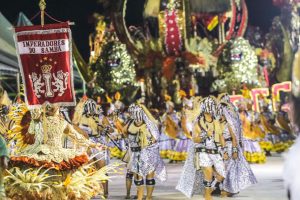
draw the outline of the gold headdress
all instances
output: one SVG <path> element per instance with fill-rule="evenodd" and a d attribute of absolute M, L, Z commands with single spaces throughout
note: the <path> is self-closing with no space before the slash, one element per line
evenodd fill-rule
<path fill-rule="evenodd" d="M 246 99 L 251 99 L 250 91 L 246 86 L 245 88 L 241 90 L 242 94 L 242 96 Z"/>
<path fill-rule="evenodd" d="M 121 94 L 118 92 L 116 92 L 115 95 L 115 100 L 118 101 L 121 99 Z"/>
<path fill-rule="evenodd" d="M 164 95 L 165 101 L 171 101 L 172 98 L 170 98 L 172 97 L 167 94 L 166 94 Z"/>
<path fill-rule="evenodd" d="M 108 94 L 106 94 L 106 98 L 108 103 L 112 103 L 112 99 L 110 98 Z"/>
<path fill-rule="evenodd" d="M 195 90 L 194 89 L 190 89 L 189 92 L 189 96 L 191 97 L 195 96 Z"/>
<path fill-rule="evenodd" d="M 183 98 L 187 96 L 186 92 L 182 90 L 181 90 L 178 92 L 180 97 Z"/>

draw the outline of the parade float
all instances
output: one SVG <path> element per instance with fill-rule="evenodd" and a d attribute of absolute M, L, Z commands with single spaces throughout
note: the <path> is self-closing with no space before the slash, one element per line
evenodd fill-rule
<path fill-rule="evenodd" d="M 136 68 L 137 80 L 143 80 L 146 89 L 145 94 L 149 103 L 152 104 L 162 103 L 164 94 L 171 94 L 178 103 L 181 103 L 178 94 L 178 88 L 187 91 L 194 89 L 198 94 L 204 91 L 196 89 L 201 84 L 198 77 L 205 78 L 210 82 L 218 75 L 217 68 L 218 58 L 227 42 L 234 38 L 243 37 L 247 26 L 248 12 L 246 4 L 244 0 L 238 1 L 230 0 L 221 2 L 217 1 L 204 1 L 200 3 L 196 1 L 180 0 L 172 0 L 152 1 L 150 0 L 145 2 L 144 9 L 139 11 L 142 15 L 142 24 L 128 24 L 126 20 L 127 16 L 131 11 L 132 2 L 128 1 L 117 1 L 113 3 L 109 1 L 101 1 L 105 8 L 111 21 L 119 41 L 126 45 L 128 51 L 132 58 L 136 60 Z M 95 37 L 99 42 L 95 42 L 94 46 L 101 46 L 105 40 L 99 33 L 100 37 Z M 94 54 L 98 51 L 90 51 Z"/>
<path fill-rule="evenodd" d="M 91 34 L 90 39 L 90 44 L 91 52 L 89 64 L 90 64 L 88 71 L 89 76 L 94 78 L 88 85 L 92 88 L 93 92 L 93 96 L 99 95 L 110 94 L 108 95 L 114 94 L 117 92 L 122 93 L 121 96 L 125 96 L 128 98 L 124 100 L 130 103 L 136 94 L 139 87 L 138 81 L 136 79 L 136 70 L 135 72 L 136 63 L 135 59 L 129 54 L 126 48 L 126 45 L 121 43 L 114 32 L 114 28 L 111 27 L 109 21 L 105 21 L 103 16 L 98 16 L 96 20 L 97 20 L 96 30 L 95 34 Z"/>

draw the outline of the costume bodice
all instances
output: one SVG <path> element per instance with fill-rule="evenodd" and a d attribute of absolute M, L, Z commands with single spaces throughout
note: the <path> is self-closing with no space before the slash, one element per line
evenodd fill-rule
<path fill-rule="evenodd" d="M 63 135 L 64 135 L 63 131 L 66 129 L 67 123 L 66 121 L 58 117 L 56 117 L 49 116 L 46 121 L 44 127 L 45 125 L 46 130 L 44 133 L 44 144 L 48 144 L 46 145 L 62 148 L 63 146 Z"/>
<path fill-rule="evenodd" d="M 133 123 L 135 122 L 131 122 L 128 128 L 128 135 L 129 143 L 131 147 L 138 147 L 136 146 L 142 147 L 149 146 L 153 144 L 154 144 L 154 139 L 147 127 L 147 126 L 144 122 L 142 125 L 138 126 Z"/>

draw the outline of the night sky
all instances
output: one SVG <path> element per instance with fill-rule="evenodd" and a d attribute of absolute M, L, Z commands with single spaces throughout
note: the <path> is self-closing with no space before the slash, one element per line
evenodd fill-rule
<path fill-rule="evenodd" d="M 89 34 L 93 32 L 95 27 L 92 15 L 96 12 L 101 13 L 103 9 L 97 2 L 96 0 L 46 0 L 47 6 L 46 10 L 48 14 L 61 21 L 65 21 L 67 20 L 75 22 L 76 26 L 72 26 L 73 37 L 83 57 L 87 60 L 89 56 L 89 49 L 88 38 Z M 265 31 L 267 31 L 274 16 L 279 15 L 279 9 L 272 6 L 272 0 L 246 0 L 248 5 L 249 13 L 249 25 L 260 26 Z M 33 17 L 39 10 L 38 4 L 40 0 L 9 0 L 2 4 L 0 10 L 5 17 L 12 23 L 16 23 L 17 17 L 20 11 L 24 12 L 29 19 Z M 129 24 L 135 24 L 140 22 L 144 0 L 129 0 L 128 7 L 130 15 L 126 18 Z M 33 19 L 34 24 L 39 24 L 39 16 L 34 21 Z"/>

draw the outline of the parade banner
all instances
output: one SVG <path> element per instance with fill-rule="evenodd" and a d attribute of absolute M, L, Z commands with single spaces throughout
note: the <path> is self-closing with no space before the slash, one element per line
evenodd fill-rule
<path fill-rule="evenodd" d="M 75 98 L 73 82 L 72 55 L 72 41 L 71 32 L 68 23 L 61 23 L 57 24 L 52 24 L 41 26 L 35 26 L 15 27 L 15 40 L 19 63 L 25 90 L 25 101 L 29 107 L 39 106 L 46 102 L 66 106 L 71 106 L 75 105 Z"/>

